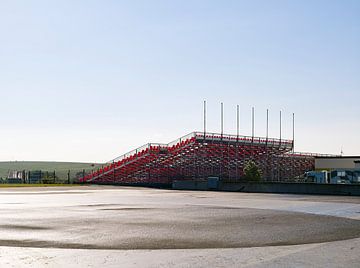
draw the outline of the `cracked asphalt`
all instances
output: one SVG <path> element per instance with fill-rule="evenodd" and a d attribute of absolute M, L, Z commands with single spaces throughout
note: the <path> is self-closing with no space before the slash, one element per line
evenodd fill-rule
<path fill-rule="evenodd" d="M 63 266 L 58 257 L 68 254 L 67 260 L 71 260 L 71 252 L 77 250 L 84 260 L 75 266 L 97 266 L 99 261 L 107 258 L 109 267 L 113 267 L 127 261 L 125 256 L 119 259 L 115 258 L 128 252 L 132 256 L 138 254 L 146 260 L 146 253 L 151 251 L 159 262 L 134 262 L 138 265 L 146 267 L 155 267 L 159 265 L 183 267 L 192 264 L 196 266 L 190 259 L 177 259 L 185 252 L 201 252 L 201 256 L 208 256 L 212 250 L 217 250 L 218 259 L 224 258 L 223 263 L 217 266 L 235 267 L 244 260 L 234 256 L 234 250 L 240 252 L 249 251 L 263 255 L 274 249 L 293 249 L 315 247 L 319 245 L 331 245 L 336 248 L 330 258 L 337 254 L 341 258 L 346 255 L 334 245 L 347 242 L 353 252 L 359 256 L 360 218 L 360 197 L 288 195 L 163 190 L 143 188 L 94 186 L 76 187 L 32 188 L 10 188 L 0 189 L 0 266 L 18 267 Z M 255 260 L 242 264 L 260 266 L 265 263 L 269 266 L 276 264 L 273 254 L 271 260 L 254 256 Z M 87 254 L 100 256 L 90 264 Z M 197 265 L 201 268 L 207 261 L 199 259 Z M 32 252 L 22 258 L 15 258 L 25 252 Z M 75 263 L 70 261 L 66 265 L 70 266 Z"/>

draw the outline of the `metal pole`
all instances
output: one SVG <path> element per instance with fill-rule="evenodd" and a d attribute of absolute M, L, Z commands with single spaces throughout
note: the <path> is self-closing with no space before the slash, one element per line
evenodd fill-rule
<path fill-rule="evenodd" d="M 293 135 L 293 154 L 295 150 L 294 151 L 294 146 L 295 142 L 294 144 L 295 136 L 295 115 L 293 112 L 292 117 L 292 121 Z"/>
<path fill-rule="evenodd" d="M 269 109 L 267 109 L 266 112 L 266 178 L 268 181 L 269 177 L 269 161 L 268 156 L 269 158 L 268 151 L 268 137 L 269 121 Z"/>
<path fill-rule="evenodd" d="M 221 101 L 221 139 L 223 136 L 223 104 Z"/>
<path fill-rule="evenodd" d="M 238 148 L 239 132 L 240 128 L 239 109 L 239 105 L 237 105 L 237 135 L 236 152 L 236 163 L 235 161 L 236 165 L 236 171 L 235 178 L 237 181 L 238 177 Z"/>
<path fill-rule="evenodd" d="M 282 113 L 280 109 L 280 141 L 281 143 L 282 135 Z"/>
<path fill-rule="evenodd" d="M 292 151 L 294 155 L 294 146 L 295 130 L 295 115 L 293 112 L 292 117 L 292 126 L 293 134 Z M 294 158 L 291 160 L 293 160 L 292 163 L 292 179 L 294 179 L 296 175 L 295 172 Z"/>
<path fill-rule="evenodd" d="M 113 165 L 113 182 L 115 182 L 115 161 L 114 159 L 112 163 Z"/>
<path fill-rule="evenodd" d="M 252 138 L 254 138 L 254 133 L 255 129 L 254 131 L 255 117 L 254 119 L 255 115 L 254 112 L 255 114 L 254 107 L 252 107 Z"/>
<path fill-rule="evenodd" d="M 206 136 L 206 100 L 204 100 L 204 108 L 203 106 L 204 110 L 204 140 Z"/>
<path fill-rule="evenodd" d="M 266 118 L 266 142 L 268 140 L 268 136 L 269 122 L 269 109 L 267 109 Z"/>
<path fill-rule="evenodd" d="M 237 105 L 237 141 L 239 137 L 239 131 L 240 127 L 238 126 L 240 125 L 239 121 L 240 123 L 239 118 L 239 105 Z"/>

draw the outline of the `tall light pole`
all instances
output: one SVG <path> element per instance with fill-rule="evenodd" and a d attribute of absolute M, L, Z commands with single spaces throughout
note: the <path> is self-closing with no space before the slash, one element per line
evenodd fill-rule
<path fill-rule="evenodd" d="M 252 108 L 252 139 L 254 138 L 255 132 L 255 111 L 253 106 Z"/>
<path fill-rule="evenodd" d="M 203 109 L 203 120 L 204 122 L 203 121 L 204 133 L 204 140 L 206 137 L 206 100 L 204 100 Z"/>
<path fill-rule="evenodd" d="M 269 109 L 267 109 L 266 114 L 266 143 L 268 140 L 268 135 L 269 121 Z"/>
<path fill-rule="evenodd" d="M 293 154 L 295 150 L 294 146 L 295 144 L 295 115 L 293 112 L 292 117 L 292 124 L 293 138 Z"/>
<path fill-rule="evenodd" d="M 280 141 L 281 143 L 282 135 L 282 112 L 280 109 Z"/>
<path fill-rule="evenodd" d="M 239 110 L 239 105 L 237 105 L 237 141 L 239 137 L 240 125 Z"/>
<path fill-rule="evenodd" d="M 224 113 L 223 110 L 223 104 L 221 101 L 221 139 L 223 136 L 223 129 L 224 125 L 223 118 Z"/>

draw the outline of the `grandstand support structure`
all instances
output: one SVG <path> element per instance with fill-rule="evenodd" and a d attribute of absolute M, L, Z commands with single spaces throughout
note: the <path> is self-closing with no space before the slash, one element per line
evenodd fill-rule
<path fill-rule="evenodd" d="M 102 168 L 85 175 L 80 181 L 90 183 L 129 184 L 169 184 L 174 180 L 205 179 L 209 177 L 218 177 L 224 180 L 242 180 L 244 165 L 250 160 L 254 161 L 261 170 L 264 181 L 291 181 L 308 171 L 314 169 L 315 154 L 297 153 L 292 152 L 293 146 L 293 140 L 289 140 L 248 136 L 230 135 L 214 133 L 193 132 L 167 144 L 149 143 L 110 161 Z"/>

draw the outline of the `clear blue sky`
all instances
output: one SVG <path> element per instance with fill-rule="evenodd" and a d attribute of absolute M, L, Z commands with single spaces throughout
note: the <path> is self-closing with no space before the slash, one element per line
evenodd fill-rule
<path fill-rule="evenodd" d="M 265 109 L 270 108 L 270 136 L 279 137 L 278 112 L 283 110 L 283 137 L 291 138 L 291 113 L 296 113 L 296 151 L 339 153 L 342 146 L 345 155 L 360 154 L 360 1 L 341 0 L 337 1 L 189 1 L 32 1 L 0 0 L 0 160 L 106 161 L 147 142 L 168 142 L 192 131 L 202 129 L 202 100 L 208 100 L 208 130 L 218 132 L 220 128 L 220 101 L 225 105 L 225 133 L 235 133 L 236 104 L 241 105 L 241 134 L 251 135 L 251 106 L 256 108 L 256 135 L 265 135 Z"/>

